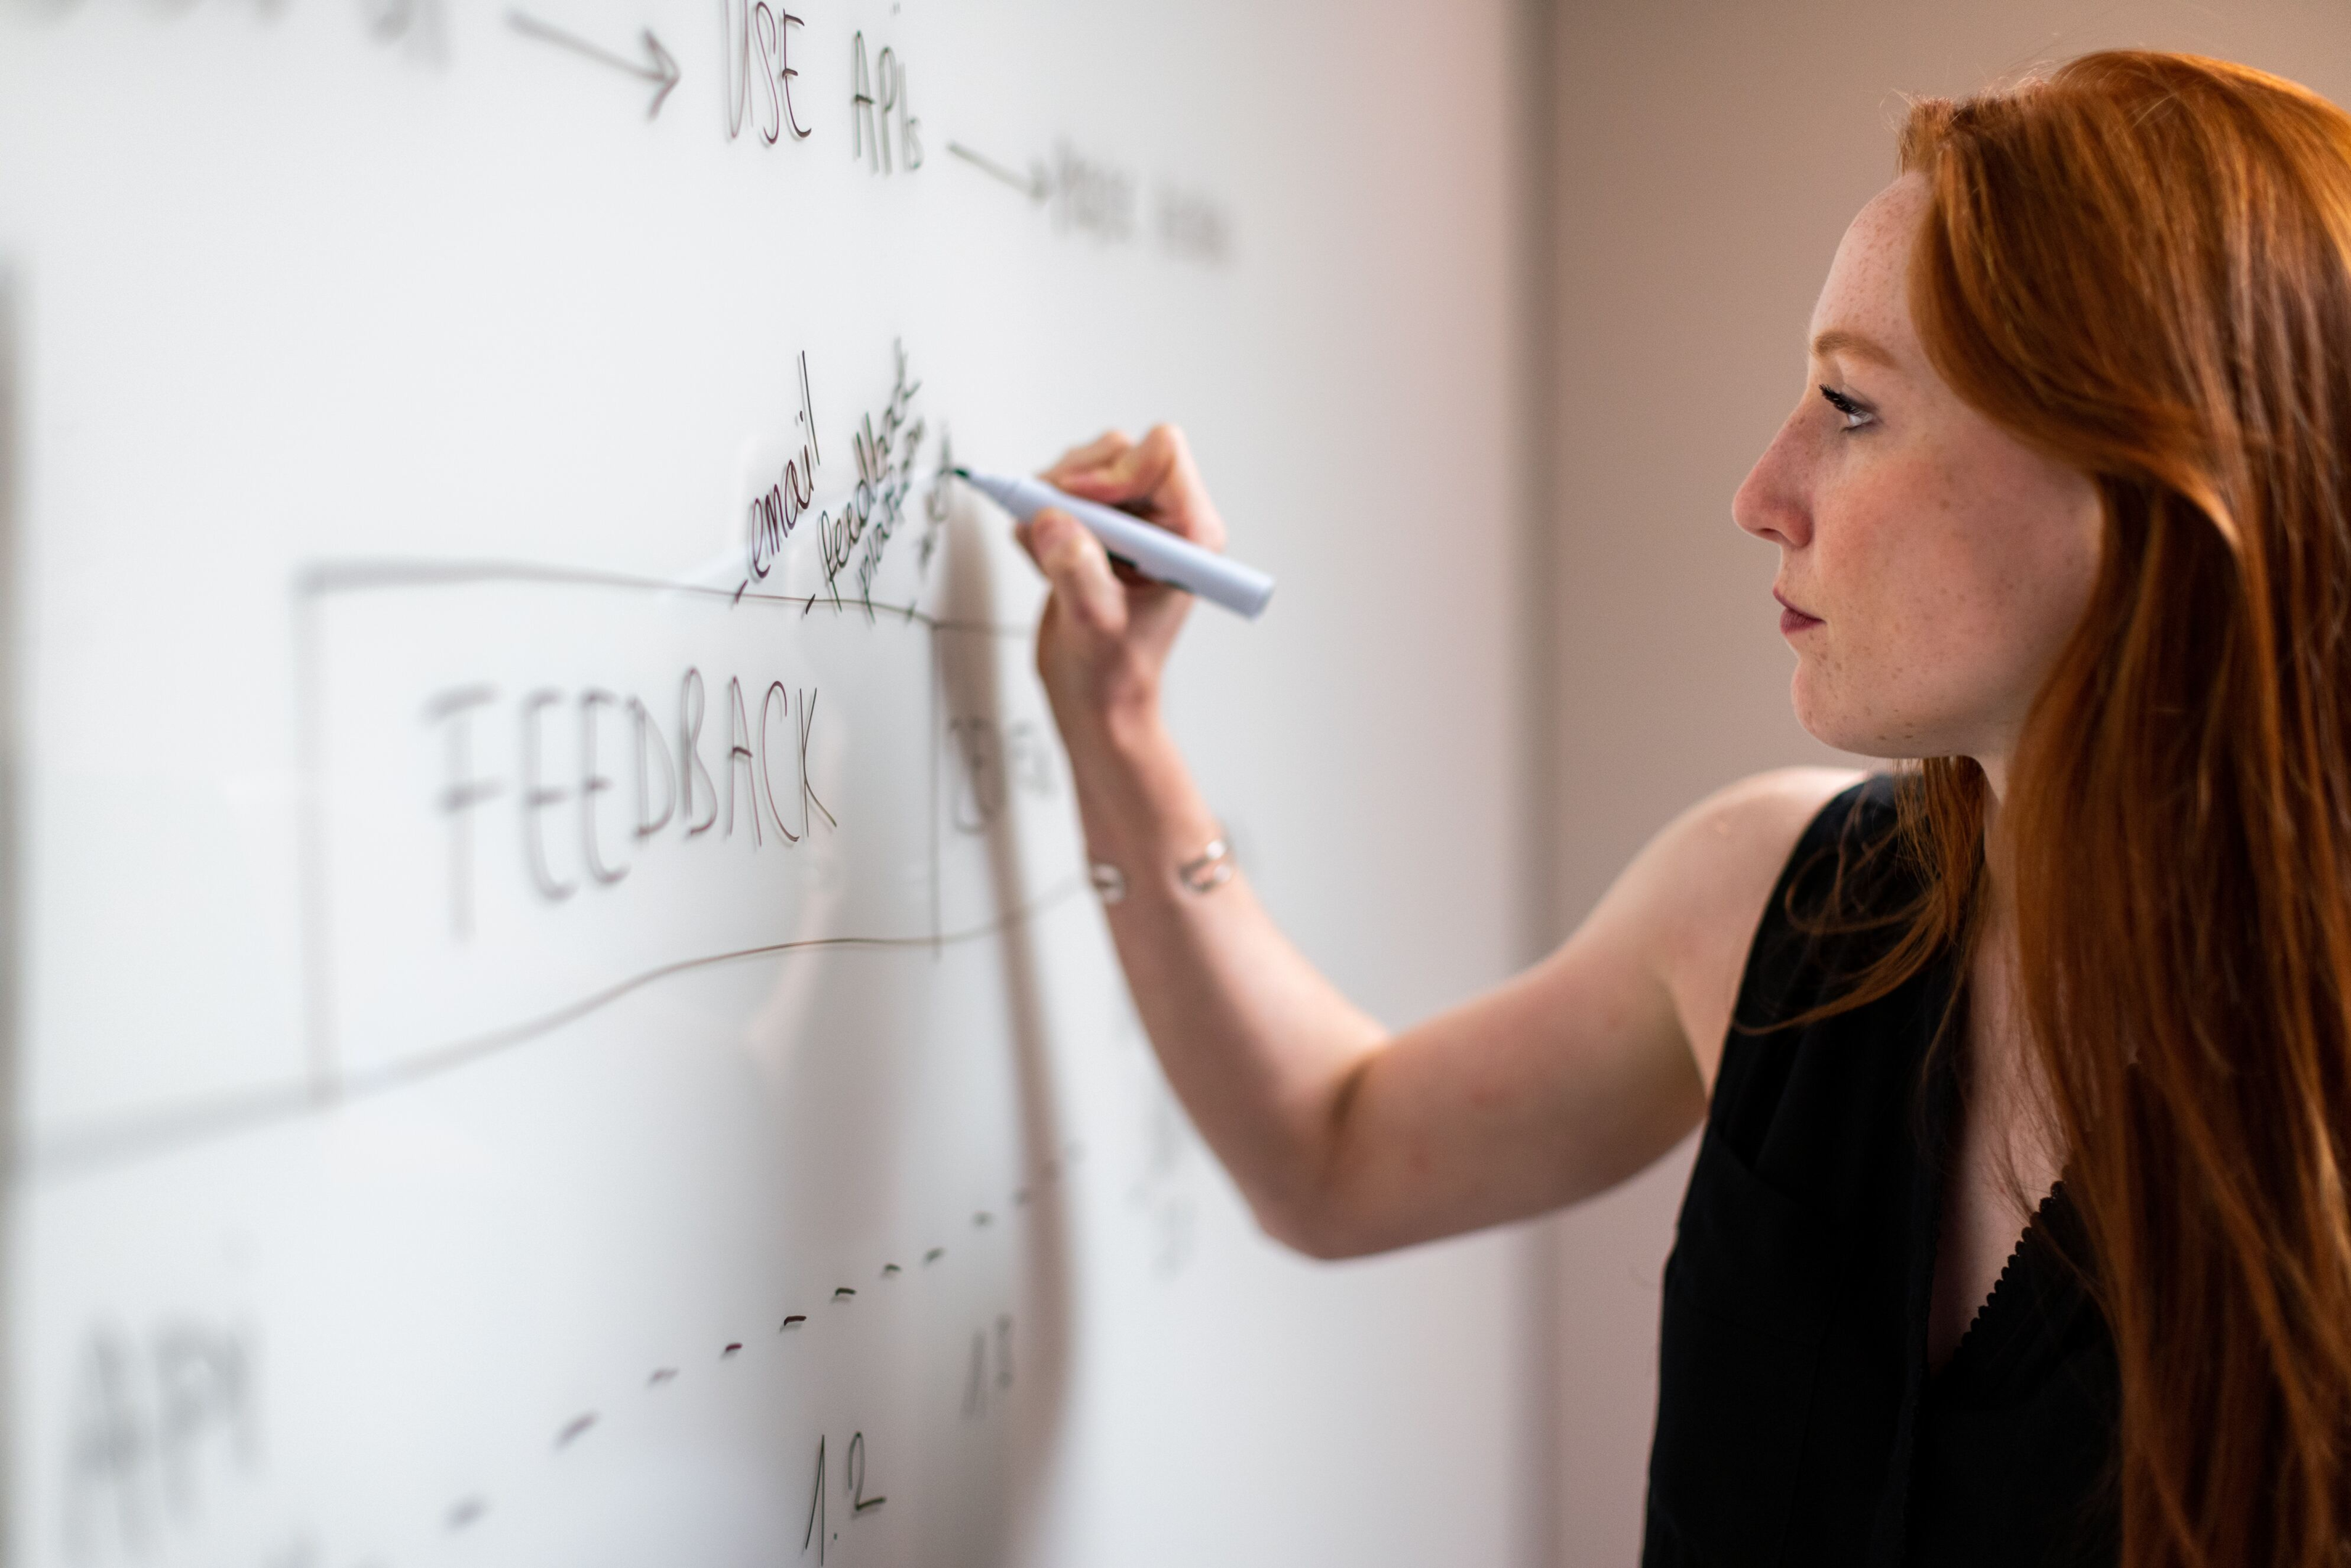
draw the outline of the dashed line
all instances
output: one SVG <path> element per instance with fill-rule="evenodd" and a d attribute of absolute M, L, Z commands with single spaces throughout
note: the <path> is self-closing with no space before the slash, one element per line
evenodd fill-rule
<path fill-rule="evenodd" d="M 476 1495 L 464 1498 L 451 1506 L 444 1516 L 446 1528 L 455 1532 L 468 1528 L 487 1514 L 489 1505 L 486 1498 Z M 575 1416 L 558 1429 L 553 1446 L 558 1452 L 567 1449 L 600 1423 L 600 1414 L 591 1410 Z M 648 1388 L 658 1388 L 672 1383 L 680 1375 L 677 1366 L 654 1368 L 648 1379 Z M 795 1312 L 783 1316 L 778 1333 L 797 1333 L 810 1322 L 808 1313 Z M 921 1255 L 925 1268 L 945 1259 L 948 1250 L 945 1246 L 931 1246 Z M 972 1214 L 973 1228 L 986 1228 L 995 1224 L 995 1214 L 981 1208 Z M 853 1301 L 857 1290 L 847 1285 L 836 1287 L 830 1299 L 836 1302 Z M 734 1359 L 746 1348 L 742 1342 L 728 1342 L 719 1353 L 721 1360 Z M 899 1263 L 885 1261 L 880 1268 L 879 1278 L 895 1278 L 905 1272 Z M 1032 1188 L 1024 1185 L 1014 1192 L 1015 1205 L 1025 1206 L 1032 1199 Z M 1040 1168 L 1040 1178 L 1050 1181 L 1057 1173 L 1057 1162 L 1048 1159 Z M 1080 1156 L 1081 1146 L 1072 1142 L 1066 1154 L 1072 1162 Z M 859 1511 L 879 1506 L 883 1499 L 865 1500 Z"/>

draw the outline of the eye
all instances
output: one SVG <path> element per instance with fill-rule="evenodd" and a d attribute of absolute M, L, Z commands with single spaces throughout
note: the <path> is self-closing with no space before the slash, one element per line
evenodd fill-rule
<path fill-rule="evenodd" d="M 1874 422 L 1875 414 L 1868 407 L 1849 396 L 1823 384 L 1818 387 L 1821 395 L 1840 415 L 1844 431 L 1856 431 Z"/>

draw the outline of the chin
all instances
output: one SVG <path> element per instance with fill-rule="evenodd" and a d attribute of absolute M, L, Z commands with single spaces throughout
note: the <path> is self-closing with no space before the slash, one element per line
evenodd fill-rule
<path fill-rule="evenodd" d="M 1883 705 L 1861 702 L 1800 664 L 1792 685 L 1792 702 L 1796 720 L 1810 737 L 1834 749 L 1867 758 L 1906 760 L 1949 754 L 1951 747 L 1936 746 L 1931 739 L 1940 728 L 1922 716 L 1886 709 Z"/>

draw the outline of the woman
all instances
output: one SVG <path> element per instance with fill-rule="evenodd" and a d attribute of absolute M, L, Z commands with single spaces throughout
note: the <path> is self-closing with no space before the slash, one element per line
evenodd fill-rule
<path fill-rule="evenodd" d="M 1864 208 L 1840 246 L 1812 320 L 1806 392 L 1733 501 L 1738 526 L 1773 545 L 1799 720 L 1834 747 L 1917 762 L 1890 779 L 1808 769 L 1754 777 L 1696 806 L 1650 841 L 1562 949 L 1497 991 L 1390 1037 L 1289 948 L 1238 875 L 1158 717 L 1158 675 L 1186 607 L 1176 592 L 1122 578 L 1071 518 L 1040 514 L 1022 539 L 1051 583 L 1038 646 L 1129 986 L 1173 1084 L 1271 1233 L 1319 1257 L 1367 1253 L 1542 1212 L 1615 1184 L 1705 1124 L 1667 1280 L 1646 1560 L 1653 1563 L 2114 1562 L 2154 1565 L 2344 1563 L 2351 1351 L 2351 118 L 2296 86 L 2220 61 L 2109 52 L 2004 93 L 1913 106 L 1893 183 Z M 1049 477 L 1215 547 L 1225 531 L 1176 432 L 1073 450 Z"/>

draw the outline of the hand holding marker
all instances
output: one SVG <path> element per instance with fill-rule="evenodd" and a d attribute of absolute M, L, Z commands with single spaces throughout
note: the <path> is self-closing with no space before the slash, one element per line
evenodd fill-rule
<path fill-rule="evenodd" d="M 1155 580 L 1186 590 L 1252 620 L 1263 611 L 1275 585 L 1270 577 L 1120 510 L 1070 495 L 1038 479 L 983 475 L 959 467 L 955 473 L 1023 523 L 1048 507 L 1067 512 L 1098 538 L 1110 555 Z"/>

